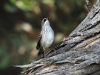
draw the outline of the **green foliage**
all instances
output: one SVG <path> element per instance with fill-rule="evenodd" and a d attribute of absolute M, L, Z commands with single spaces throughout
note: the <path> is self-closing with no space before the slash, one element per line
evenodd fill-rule
<path fill-rule="evenodd" d="M 6 3 L 4 7 L 5 8 L 7 12 L 14 13 L 16 12 L 16 8 L 11 6 L 10 4 Z"/>
<path fill-rule="evenodd" d="M 11 58 L 9 54 L 7 53 L 7 49 L 5 48 L 0 48 L 0 69 L 3 69 L 7 68 L 10 63 L 10 58 Z"/>

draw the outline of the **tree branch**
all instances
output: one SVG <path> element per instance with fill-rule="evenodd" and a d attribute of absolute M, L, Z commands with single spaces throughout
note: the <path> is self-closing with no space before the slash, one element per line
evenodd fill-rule
<path fill-rule="evenodd" d="M 23 73 L 27 75 L 88 75 L 100 75 L 100 0 L 97 0 L 97 1 L 93 6 L 87 16 L 79 25 L 68 37 L 63 39 L 62 43 L 53 49 L 51 50 L 47 53 L 45 58 L 41 59 L 30 64 L 30 65 L 31 66 L 27 65 L 23 67 L 30 67 L 23 72 Z"/>

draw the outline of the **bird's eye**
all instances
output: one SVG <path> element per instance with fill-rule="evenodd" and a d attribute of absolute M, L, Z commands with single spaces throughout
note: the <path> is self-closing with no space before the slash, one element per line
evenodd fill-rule
<path fill-rule="evenodd" d="M 44 18 L 43 21 L 44 23 L 46 20 L 46 18 Z"/>

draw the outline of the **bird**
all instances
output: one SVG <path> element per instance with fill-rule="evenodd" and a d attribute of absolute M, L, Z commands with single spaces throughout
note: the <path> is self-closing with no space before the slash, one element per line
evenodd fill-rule
<path fill-rule="evenodd" d="M 44 58 L 44 53 L 45 49 L 50 47 L 54 40 L 54 32 L 50 25 L 50 23 L 48 19 L 49 18 L 43 18 L 43 20 L 41 22 L 41 31 L 39 36 L 38 39 L 36 47 L 37 50 L 39 50 L 37 54 L 36 60 L 37 59 L 38 60 L 42 58 Z"/>

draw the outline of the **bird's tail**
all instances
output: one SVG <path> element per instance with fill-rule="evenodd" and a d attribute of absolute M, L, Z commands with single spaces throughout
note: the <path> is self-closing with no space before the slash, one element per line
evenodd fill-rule
<path fill-rule="evenodd" d="M 43 48 L 40 48 L 36 58 L 38 60 L 42 58 L 44 58 L 44 52 Z"/>

